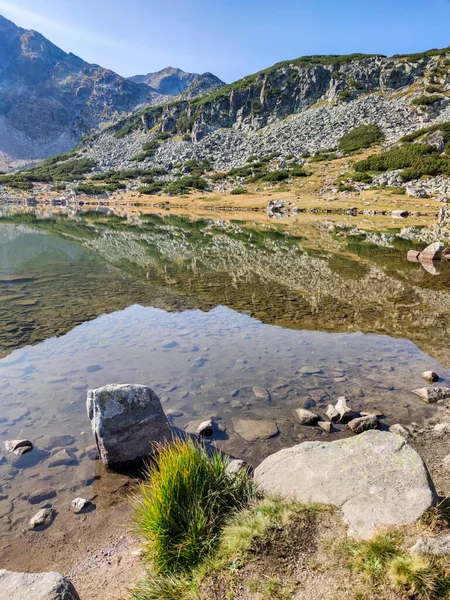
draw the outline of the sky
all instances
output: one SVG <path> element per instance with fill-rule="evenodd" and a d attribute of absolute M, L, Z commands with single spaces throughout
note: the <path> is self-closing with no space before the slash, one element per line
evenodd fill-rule
<path fill-rule="evenodd" d="M 365 0 L 310 0 L 306 2 L 299 0 L 125 0 L 0 0 L 0 14 L 24 28 L 38 31 L 64 50 L 72 52 L 85 60 L 111 69 L 124 76 L 152 72 L 171 65 L 192 72 L 212 72 L 227 83 L 281 61 L 311 54 L 341 54 L 357 52 L 386 54 L 407 53 L 450 46 L 450 0 L 378 0 L 372 3 Z"/>

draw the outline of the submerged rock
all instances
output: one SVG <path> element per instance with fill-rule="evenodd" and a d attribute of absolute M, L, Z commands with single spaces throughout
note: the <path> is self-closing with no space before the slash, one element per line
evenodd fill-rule
<path fill-rule="evenodd" d="M 434 242 L 428 246 L 422 251 L 420 252 L 419 259 L 421 261 L 426 261 L 441 260 L 442 254 L 443 249 L 444 251 L 444 244 L 438 242 Z"/>
<path fill-rule="evenodd" d="M 161 443 L 171 438 L 171 430 L 157 394 L 148 386 L 124 384 L 126 385 L 108 385 L 104 387 L 88 391 L 87 409 L 100 459 L 108 468 L 132 463 L 151 454 L 155 443 Z"/>
<path fill-rule="evenodd" d="M 327 433 L 330 433 L 332 430 L 332 422 L 330 421 L 320 421 L 319 420 L 318 425 L 321 429 Z"/>
<path fill-rule="evenodd" d="M 334 406 L 330 404 L 331 405 L 328 405 L 325 415 L 331 420 L 329 421 L 338 421 L 340 417 L 339 413 Z"/>
<path fill-rule="evenodd" d="M 278 434 L 279 430 L 275 421 L 261 420 L 250 420 L 233 418 L 232 421 L 234 429 L 238 435 L 239 435 L 245 440 L 250 442 L 260 440 L 271 438 Z"/>
<path fill-rule="evenodd" d="M 76 591 L 72 583 L 61 574 L 54 572 L 40 573 L 36 574 L 28 573 L 11 572 L 2 569 L 0 572 L 0 587 L 3 600 L 80 600 L 79 596 Z"/>
<path fill-rule="evenodd" d="M 375 534 L 377 526 L 387 525 L 392 526 L 410 523 L 416 520 L 435 502 L 436 494 L 421 457 L 400 437 L 389 432 L 367 431 L 355 437 L 331 442 L 316 441 L 303 443 L 288 449 L 284 449 L 266 458 L 255 471 L 255 479 L 262 491 L 307 503 L 312 502 L 331 504 L 341 508 L 344 520 L 349 526 L 348 535 L 360 538 L 370 538 Z"/>
<path fill-rule="evenodd" d="M 214 432 L 213 427 L 213 423 L 211 419 L 204 421 L 199 424 L 196 430 L 196 434 L 202 437 L 210 437 L 212 436 Z"/>
<path fill-rule="evenodd" d="M 39 504 L 56 496 L 56 491 L 53 489 L 47 488 L 49 489 L 39 489 L 32 492 L 28 498 L 28 502 L 31 504 Z"/>

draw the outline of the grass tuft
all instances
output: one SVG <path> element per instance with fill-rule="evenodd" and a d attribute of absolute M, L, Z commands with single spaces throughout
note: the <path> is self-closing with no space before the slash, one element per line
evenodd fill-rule
<path fill-rule="evenodd" d="M 351 557 L 351 568 L 371 578 L 376 578 L 383 575 L 388 562 L 398 555 L 398 550 L 399 536 L 394 534 L 384 535 L 380 534 L 366 542 L 350 543 L 348 550 Z"/>
<path fill-rule="evenodd" d="M 247 472 L 243 470 L 233 477 L 229 477 L 225 471 L 229 460 L 216 450 L 209 454 L 204 447 L 190 440 L 178 440 L 160 447 L 156 462 L 148 471 L 146 480 L 140 487 L 139 493 L 135 499 L 135 522 L 138 532 L 143 539 L 148 558 L 152 560 L 157 573 L 169 574 L 186 572 L 200 563 L 217 547 L 221 531 L 227 519 L 236 511 L 245 507 L 255 494 L 255 487 Z"/>
<path fill-rule="evenodd" d="M 450 571 L 446 575 L 443 573 L 441 564 L 437 561 L 433 561 L 428 558 L 421 556 L 414 556 L 408 555 L 396 557 L 390 564 L 388 576 L 391 583 L 394 588 L 418 600 L 430 600 L 441 597 L 447 597 L 450 590 Z"/>

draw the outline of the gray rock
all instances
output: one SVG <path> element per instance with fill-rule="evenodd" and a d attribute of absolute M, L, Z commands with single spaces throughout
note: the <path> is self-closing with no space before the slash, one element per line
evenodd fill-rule
<path fill-rule="evenodd" d="M 49 489 L 39 489 L 32 492 L 28 498 L 28 502 L 31 504 L 39 504 L 56 496 L 56 491 L 53 489 L 47 488 Z"/>
<path fill-rule="evenodd" d="M 418 262 L 419 260 L 420 253 L 419 251 L 409 250 L 407 253 L 407 260 L 411 262 Z"/>
<path fill-rule="evenodd" d="M 24 454 L 33 450 L 33 444 L 29 440 L 23 439 L 25 440 L 9 440 L 4 442 L 5 450 L 10 453 L 14 453 L 16 456 L 20 456 Z"/>
<path fill-rule="evenodd" d="M 43 508 L 36 513 L 29 521 L 28 528 L 32 530 L 38 527 L 45 527 L 49 526 L 52 522 L 55 514 L 53 509 L 49 508 Z"/>
<path fill-rule="evenodd" d="M 79 596 L 71 582 L 62 575 L 55 572 L 37 573 L 39 574 L 11 572 L 4 570 L 0 570 L 0 587 L 2 595 L 2 600 L 80 600 Z"/>
<path fill-rule="evenodd" d="M 450 535 L 444 535 L 446 536 L 420 538 L 410 549 L 411 554 L 425 554 L 436 555 L 441 556 L 450 554 Z"/>
<path fill-rule="evenodd" d="M 182 417 L 184 413 L 181 411 L 174 409 L 170 409 L 166 411 L 166 413 L 167 417 L 171 418 L 175 418 Z"/>
<path fill-rule="evenodd" d="M 407 440 L 411 438 L 411 435 L 409 431 L 404 427 L 400 424 L 395 424 L 389 427 L 389 431 L 394 434 L 402 437 Z"/>
<path fill-rule="evenodd" d="M 339 413 L 334 406 L 330 404 L 331 405 L 328 405 L 325 415 L 331 420 L 329 421 L 338 421 L 340 417 Z"/>
<path fill-rule="evenodd" d="M 0 500 L 0 518 L 4 517 L 11 513 L 12 512 L 14 507 L 13 506 L 12 502 L 6 497 Z"/>
<path fill-rule="evenodd" d="M 337 404 L 335 405 L 335 409 L 338 413 L 339 414 L 339 418 L 341 421 L 345 421 L 349 420 L 353 418 L 353 411 L 348 407 L 346 398 L 344 397 L 339 397 L 338 400 Z"/>
<path fill-rule="evenodd" d="M 368 539 L 375 534 L 377 526 L 395 526 L 413 522 L 432 506 L 436 499 L 436 494 L 422 459 L 403 439 L 391 433 L 371 430 L 351 438 L 330 442 L 306 442 L 278 452 L 265 459 L 255 471 L 255 480 L 263 492 L 295 499 L 301 502 L 316 502 L 335 505 L 342 510 L 344 520 L 349 526 L 348 536 Z"/>
<path fill-rule="evenodd" d="M 295 409 L 295 412 L 298 420 L 301 425 L 315 425 L 319 419 L 319 415 L 311 411 L 301 408 Z"/>
<path fill-rule="evenodd" d="M 412 393 L 418 396 L 424 401 L 428 403 L 432 403 L 436 402 L 440 400 L 445 400 L 450 398 L 450 388 L 438 387 L 430 387 L 426 388 L 414 389 Z"/>
<path fill-rule="evenodd" d="M 232 421 L 235 432 L 245 440 L 249 442 L 268 439 L 278 434 L 279 430 L 275 421 L 261 420 L 250 420 L 233 418 Z"/>
<path fill-rule="evenodd" d="M 101 388 L 88 391 L 87 409 L 100 459 L 107 467 L 111 467 L 132 463 L 151 454 L 155 443 L 160 443 L 171 438 L 171 430 L 158 397 L 155 392 L 145 385 L 109 385 Z"/>
<path fill-rule="evenodd" d="M 242 460 L 238 459 L 234 459 L 229 462 L 229 463 L 226 468 L 226 474 L 230 477 L 234 477 L 236 474 L 245 469 L 248 469 L 248 466 L 246 462 Z"/>
<path fill-rule="evenodd" d="M 437 382 L 439 379 L 439 375 L 432 371 L 424 371 L 422 374 L 422 376 L 427 382 L 432 383 Z"/>
<path fill-rule="evenodd" d="M 79 497 L 72 500 L 71 504 L 71 508 L 73 512 L 78 513 L 89 506 L 90 506 L 91 502 L 88 500 L 84 498 L 79 498 Z"/>
<path fill-rule="evenodd" d="M 372 429 L 377 429 L 379 425 L 378 419 L 376 415 L 369 415 L 360 417 L 354 419 L 348 423 L 348 427 L 356 434 L 360 434 L 365 431 Z"/>

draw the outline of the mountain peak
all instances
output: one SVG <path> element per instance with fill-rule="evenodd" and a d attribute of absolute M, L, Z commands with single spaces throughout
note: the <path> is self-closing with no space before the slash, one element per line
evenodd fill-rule
<path fill-rule="evenodd" d="M 186 72 L 179 68 L 170 66 L 155 72 L 151 72 L 145 75 L 137 75 L 129 78 L 136 83 L 144 84 L 162 94 L 169 95 L 178 95 L 188 90 L 192 86 L 197 90 L 203 92 L 211 91 L 225 85 L 220 79 L 211 73 L 204 73 L 202 74 Z"/>

